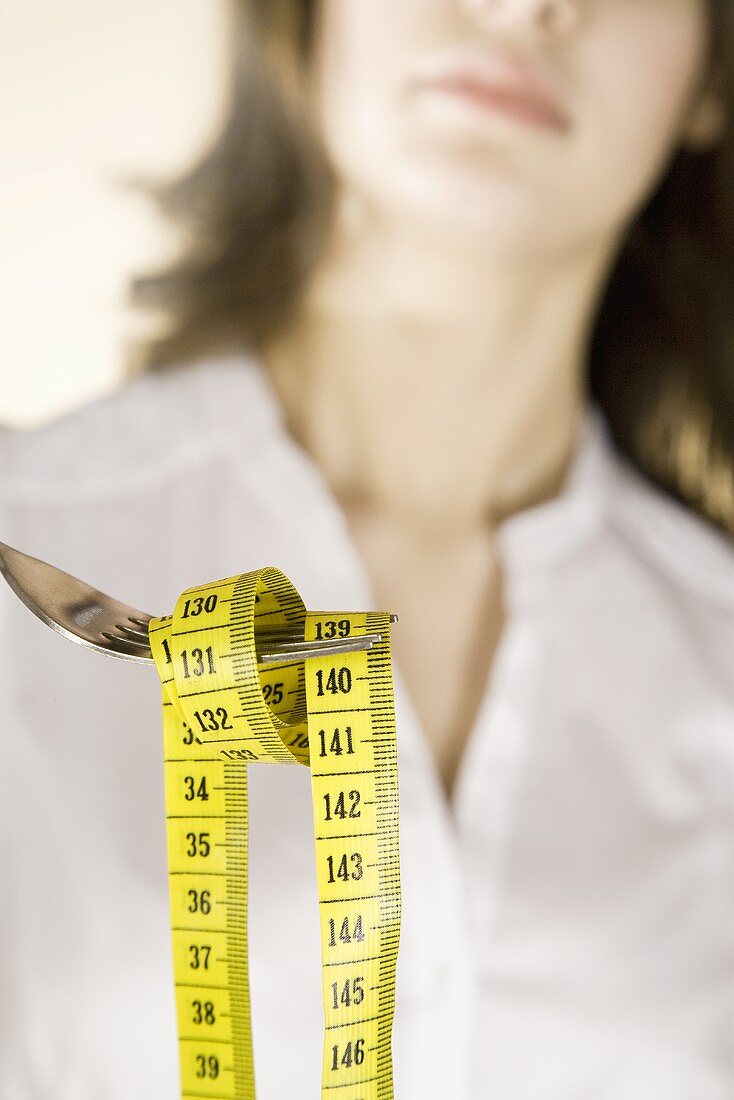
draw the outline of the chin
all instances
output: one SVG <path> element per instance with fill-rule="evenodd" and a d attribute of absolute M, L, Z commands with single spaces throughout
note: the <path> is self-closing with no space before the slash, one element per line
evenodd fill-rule
<path fill-rule="evenodd" d="M 372 182 L 372 191 L 375 203 L 432 234 L 445 236 L 448 244 L 451 237 L 486 248 L 490 246 L 500 254 L 504 252 L 515 254 L 526 246 L 532 247 L 547 231 L 550 213 L 547 198 L 537 194 L 515 174 L 493 168 L 468 168 L 460 164 L 446 164 L 437 165 L 403 163 L 393 171 Z"/>

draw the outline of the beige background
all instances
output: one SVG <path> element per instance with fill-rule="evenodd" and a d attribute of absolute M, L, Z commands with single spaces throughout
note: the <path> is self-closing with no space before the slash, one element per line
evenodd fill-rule
<path fill-rule="evenodd" d="M 9 0 L 0 0 L 0 422 L 23 426 L 46 421 L 83 400 L 114 387 L 120 376 L 124 336 L 143 330 L 126 305 L 126 284 L 130 273 L 156 265 L 170 253 L 176 238 L 144 198 L 126 190 L 115 178 L 127 172 L 172 173 L 206 144 L 223 106 L 226 22 L 224 0 Z"/>

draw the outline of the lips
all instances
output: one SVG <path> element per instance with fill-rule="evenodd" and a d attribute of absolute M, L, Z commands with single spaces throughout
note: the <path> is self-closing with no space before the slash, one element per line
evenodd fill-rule
<path fill-rule="evenodd" d="M 484 54 L 433 66 L 433 72 L 424 72 L 418 83 L 424 88 L 457 96 L 476 107 L 492 110 L 501 110 L 523 121 L 562 132 L 569 129 L 570 115 L 560 91 L 552 87 L 549 79 L 533 68 L 532 64 L 497 55 Z"/>

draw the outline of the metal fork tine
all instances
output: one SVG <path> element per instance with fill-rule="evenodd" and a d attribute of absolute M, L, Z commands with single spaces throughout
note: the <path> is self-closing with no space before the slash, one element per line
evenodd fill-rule
<path fill-rule="evenodd" d="M 115 634 L 108 631 L 101 631 L 101 636 L 106 638 L 114 642 L 118 642 L 123 641 L 127 644 L 133 647 L 141 647 L 141 652 L 145 651 L 150 654 L 150 647 L 147 641 L 127 636 L 122 637 L 118 634 Z"/>
<path fill-rule="evenodd" d="M 259 638 L 258 656 L 260 663 L 269 663 L 302 657 L 336 655 L 343 652 L 368 649 L 381 640 L 381 634 L 368 634 L 340 639 L 313 641 L 297 640 L 295 635 L 285 636 L 280 634 L 282 641 L 274 642 Z M 122 624 L 115 624 L 117 629 L 121 634 L 114 634 L 108 631 L 100 631 L 101 635 L 111 641 L 116 642 L 121 639 L 133 646 L 140 646 L 141 650 L 150 651 L 148 636 L 141 631 L 134 631 Z"/>
<path fill-rule="evenodd" d="M 353 652 L 371 649 L 373 644 L 373 637 L 363 636 L 355 636 L 349 640 L 350 646 L 335 646 L 330 642 L 310 643 L 301 648 L 285 647 L 274 652 L 258 654 L 258 663 L 284 663 L 290 660 L 298 660 L 310 657 L 329 656 L 337 656 L 347 651 Z"/>
<path fill-rule="evenodd" d="M 355 648 L 354 638 L 350 637 L 327 640 L 306 641 L 291 627 L 285 626 L 280 628 L 270 628 L 256 634 L 256 643 L 259 651 L 267 650 L 267 653 L 261 653 L 261 661 L 272 662 L 276 656 L 282 659 L 284 654 L 293 656 L 297 653 L 310 654 L 317 650 L 324 655 L 334 655 L 341 651 L 352 651 L 356 648 L 370 648 L 371 644 L 379 642 L 382 638 L 378 633 L 354 637 L 369 639 L 369 644 L 360 642 Z M 117 623 L 116 627 L 125 637 L 137 644 L 148 645 L 148 630 L 136 629 Z M 104 632 L 105 637 L 115 640 L 113 635 Z"/>
<path fill-rule="evenodd" d="M 286 649 L 290 651 L 308 651 L 313 650 L 319 653 L 327 648 L 343 650 L 349 650 L 350 646 L 357 642 L 368 642 L 372 644 L 381 641 L 381 634 L 356 635 L 341 639 L 307 641 L 302 639 L 285 640 L 277 642 L 265 642 L 267 648 L 274 652 Z M 263 640 L 256 638 L 256 643 Z"/>
<path fill-rule="evenodd" d="M 290 635 L 292 631 L 291 626 L 285 625 L 281 627 L 271 627 L 257 633 L 262 637 L 271 635 Z M 145 619 L 134 616 L 128 616 L 130 621 L 147 631 L 149 627 L 150 619 Z M 395 624 L 398 620 L 397 614 L 390 614 L 390 622 Z"/>
<path fill-rule="evenodd" d="M 135 629 L 124 624 L 117 623 L 119 624 L 115 624 L 116 629 L 120 631 L 127 636 L 137 641 L 140 641 L 149 644 L 148 641 L 149 636 L 147 630 Z"/>

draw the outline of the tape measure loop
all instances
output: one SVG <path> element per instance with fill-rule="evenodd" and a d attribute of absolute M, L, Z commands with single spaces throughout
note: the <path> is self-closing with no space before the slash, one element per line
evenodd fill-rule
<path fill-rule="evenodd" d="M 169 882 L 182 1096 L 214 1096 L 232 1100 L 256 1100 L 247 956 L 247 764 L 258 762 L 310 765 L 322 945 L 324 1028 L 322 1096 L 354 1100 L 389 1100 L 393 1096 L 391 1042 L 400 915 L 396 739 L 391 671 L 389 615 L 361 612 L 309 613 L 291 581 L 276 566 L 267 567 L 182 591 L 172 615 L 150 622 L 151 648 L 162 685 Z M 373 649 L 258 666 L 256 634 L 287 624 L 308 640 L 374 632 L 383 639 Z"/>

